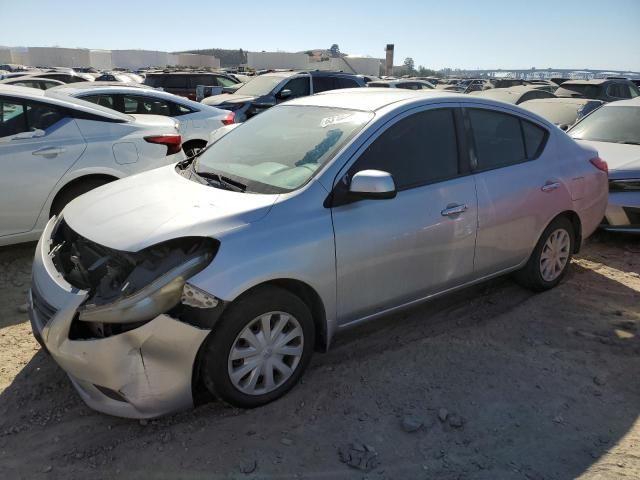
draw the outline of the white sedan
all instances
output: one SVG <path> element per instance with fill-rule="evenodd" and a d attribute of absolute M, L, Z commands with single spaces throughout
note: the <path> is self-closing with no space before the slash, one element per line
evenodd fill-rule
<path fill-rule="evenodd" d="M 184 159 L 177 122 L 172 119 L 145 115 L 135 116 L 127 115 L 70 97 L 45 95 L 45 91 L 24 87 L 4 85 L 0 88 L 0 203 L 0 246 L 38 239 L 49 218 L 59 212 L 72 199 L 94 188 L 126 176 L 173 163 Z"/>
<path fill-rule="evenodd" d="M 179 121 L 181 134 L 183 138 L 183 150 L 187 156 L 191 156 L 206 146 L 211 132 L 225 125 L 234 124 L 234 113 L 193 101 L 160 90 L 123 85 L 98 85 L 87 82 L 57 87 L 52 91 L 56 94 L 64 94 L 98 104 L 127 114 L 151 114 L 171 117 Z"/>

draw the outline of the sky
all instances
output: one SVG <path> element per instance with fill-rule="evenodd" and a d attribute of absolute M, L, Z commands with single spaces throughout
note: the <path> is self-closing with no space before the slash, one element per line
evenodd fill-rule
<path fill-rule="evenodd" d="M 538 68 L 604 69 L 640 71 L 640 0 L 617 0 L 611 3 L 600 0 L 438 0 L 365 0 L 336 0 L 308 1 L 300 0 L 217 2 L 209 0 L 190 0 L 165 4 L 158 0 L 115 0 L 96 2 L 84 0 L 0 0 L 0 46 L 51 46 L 108 49 L 145 49 L 173 51 L 212 48 L 241 48 L 252 51 L 301 51 L 328 47 L 337 42 L 342 52 L 383 58 L 386 43 L 395 43 L 395 65 L 402 64 L 405 57 L 413 57 L 415 64 L 431 68 L 503 69 Z"/>

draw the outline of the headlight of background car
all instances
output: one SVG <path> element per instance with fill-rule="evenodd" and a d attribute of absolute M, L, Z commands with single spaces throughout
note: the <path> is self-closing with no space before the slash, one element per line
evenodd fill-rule
<path fill-rule="evenodd" d="M 125 280 L 120 282 L 122 294 L 111 301 L 104 301 L 97 292 L 79 311 L 79 320 L 88 322 L 123 323 L 144 322 L 168 311 L 181 301 L 184 296 L 194 297 L 194 287 L 185 286 L 188 279 L 206 267 L 212 260 L 217 249 L 217 242 L 210 242 L 205 238 L 202 245 L 193 245 L 186 253 L 181 252 L 177 255 L 174 249 L 163 258 L 155 259 L 159 263 L 164 262 L 170 265 L 169 269 L 163 268 L 151 269 L 148 261 L 143 261 L 131 271 Z M 160 252 L 166 251 L 167 247 L 162 245 L 150 248 L 147 255 L 158 256 Z M 212 296 L 203 300 L 203 305 L 213 306 Z"/>

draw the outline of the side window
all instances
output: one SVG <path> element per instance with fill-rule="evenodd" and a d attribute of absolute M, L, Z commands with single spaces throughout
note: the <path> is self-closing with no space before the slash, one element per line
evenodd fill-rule
<path fill-rule="evenodd" d="M 140 102 L 138 97 L 134 97 L 125 95 L 122 96 L 124 108 L 124 113 L 131 114 L 146 114 L 151 113 L 145 109 L 143 104 Z"/>
<path fill-rule="evenodd" d="M 337 77 L 333 79 L 335 83 L 334 89 L 350 88 L 355 88 L 359 87 L 359 84 L 354 80 L 350 78 Z"/>
<path fill-rule="evenodd" d="M 303 96 L 307 96 L 310 94 L 309 77 L 301 77 L 299 78 L 295 78 L 290 80 L 283 86 L 281 90 L 288 89 L 292 92 L 291 98 Z"/>
<path fill-rule="evenodd" d="M 81 97 L 82 100 L 91 102 L 110 109 L 116 109 L 114 106 L 114 101 L 112 96 L 108 95 L 89 95 Z"/>
<path fill-rule="evenodd" d="M 167 75 L 164 85 L 165 88 L 185 89 L 189 89 L 188 81 L 188 77 L 184 75 Z"/>
<path fill-rule="evenodd" d="M 26 105 L 27 123 L 30 130 L 46 130 L 63 118 L 64 116 L 60 110 L 50 105 L 49 105 L 35 103 Z"/>
<path fill-rule="evenodd" d="M 234 85 L 237 83 L 232 80 L 228 78 L 219 76 L 217 78 L 217 82 L 218 86 L 227 87 L 229 87 Z"/>
<path fill-rule="evenodd" d="M 524 120 L 521 120 L 527 158 L 530 159 L 535 159 L 542 153 L 546 139 L 546 131 L 542 128 L 534 124 Z"/>
<path fill-rule="evenodd" d="M 512 115 L 489 110 L 472 109 L 468 110 L 472 130 L 479 170 L 493 169 L 518 163 L 526 160 L 525 148 L 519 118 Z"/>
<path fill-rule="evenodd" d="M 468 112 L 471 123 L 473 137 L 479 170 L 487 170 L 512 165 L 537 158 L 542 152 L 546 144 L 547 136 L 547 131 L 539 126 L 515 116 L 490 110 L 470 109 Z"/>
<path fill-rule="evenodd" d="M 350 170 L 351 175 L 361 170 L 374 169 L 388 172 L 393 176 L 396 186 L 400 190 L 448 179 L 458 175 L 458 158 L 457 139 L 452 109 L 440 109 L 417 113 L 401 120 L 390 127 L 375 140 L 361 156 Z"/>
<path fill-rule="evenodd" d="M 416 90 L 417 88 L 416 84 L 415 83 L 407 82 L 402 82 L 404 83 L 399 83 L 395 86 L 398 88 L 405 89 Z"/>
<path fill-rule="evenodd" d="M 184 106 L 176 103 L 171 102 L 170 101 L 169 106 L 171 110 L 171 116 L 178 116 L 188 114 L 194 112 L 189 108 Z"/>
<path fill-rule="evenodd" d="M 0 138 L 10 136 L 27 131 L 26 117 L 23 105 L 15 103 L 11 101 L 0 99 Z"/>
<path fill-rule="evenodd" d="M 317 93 L 334 89 L 334 79 L 330 77 L 313 77 L 313 83 L 314 93 Z"/>
<path fill-rule="evenodd" d="M 170 106 L 168 102 L 164 100 L 152 97 L 136 96 L 124 96 L 125 113 L 151 114 L 154 115 L 171 116 L 171 111 Z M 136 110 L 129 110 L 127 105 L 131 105 Z"/>
<path fill-rule="evenodd" d="M 47 81 L 43 81 L 42 84 L 44 86 L 44 90 L 58 86 L 58 84 L 56 83 L 51 82 Z"/>

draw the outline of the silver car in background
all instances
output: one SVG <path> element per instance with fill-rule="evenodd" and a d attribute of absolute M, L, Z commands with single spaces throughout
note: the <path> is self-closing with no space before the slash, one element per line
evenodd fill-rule
<path fill-rule="evenodd" d="M 337 331 L 511 271 L 525 285 L 539 291 L 555 287 L 567 271 L 572 255 L 597 227 L 607 204 L 606 165 L 593 149 L 581 147 L 551 123 L 515 106 L 448 92 L 368 88 L 337 91 L 296 99 L 262 113 L 221 136 L 196 158 L 103 186 L 70 203 L 46 228 L 35 253 L 30 309 L 33 332 L 67 374 L 86 403 L 99 411 L 127 417 L 153 417 L 193 406 L 193 392 L 200 384 L 226 403 L 245 408 L 257 407 L 284 395 L 299 379 L 315 350 L 326 350 Z"/>
<path fill-rule="evenodd" d="M 134 117 L 68 97 L 56 97 L 34 88 L 0 85 L 0 206 L 0 245 L 37 240 L 50 217 L 58 214 L 70 200 L 98 186 L 126 176 L 179 161 L 185 158 L 180 149 L 181 143 L 177 122 L 171 119 L 142 115 Z"/>
<path fill-rule="evenodd" d="M 567 132 L 581 144 L 597 149 L 602 157 L 609 164 L 609 200 L 602 228 L 611 231 L 640 234 L 640 96 L 630 100 L 617 101 L 609 103 L 587 116 Z"/>
<path fill-rule="evenodd" d="M 167 116 L 175 119 L 179 124 L 182 137 L 182 147 L 186 156 L 192 156 L 207 145 L 208 139 L 211 133 L 222 126 L 234 123 L 234 113 L 197 102 L 166 92 L 151 88 L 141 88 L 137 85 L 132 87 L 125 85 L 100 85 L 94 82 L 85 82 L 58 87 L 51 93 L 67 95 L 97 104 L 123 113 Z"/>

